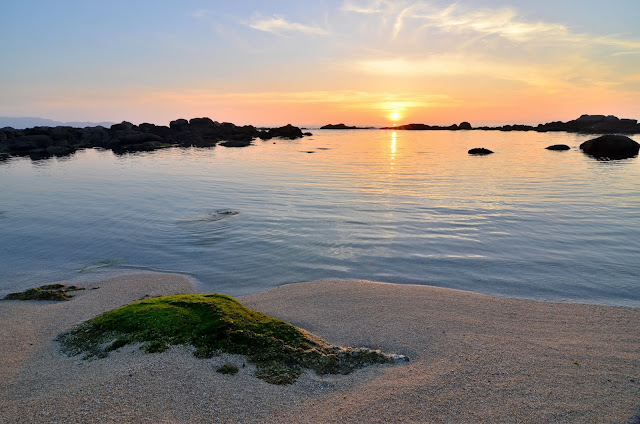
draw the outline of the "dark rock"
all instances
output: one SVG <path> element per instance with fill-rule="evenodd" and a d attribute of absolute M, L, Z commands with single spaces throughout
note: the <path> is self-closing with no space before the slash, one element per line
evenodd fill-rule
<path fill-rule="evenodd" d="M 555 144 L 557 145 L 553 145 L 546 147 L 547 150 L 551 150 L 560 151 L 570 150 L 570 147 L 566 145 L 562 144 Z"/>
<path fill-rule="evenodd" d="M 306 136 L 311 136 L 314 135 L 310 132 L 304 132 L 303 135 Z"/>
<path fill-rule="evenodd" d="M 637 156 L 640 149 L 640 145 L 636 142 L 628 137 L 620 135 L 605 135 L 597 138 L 586 141 L 580 145 L 580 149 L 585 153 L 598 158 L 621 159 Z"/>
<path fill-rule="evenodd" d="M 460 123 L 459 128 L 459 129 L 464 130 L 471 130 L 472 128 L 471 124 L 470 123 L 465 121 L 465 122 Z"/>
<path fill-rule="evenodd" d="M 185 131 L 189 129 L 189 122 L 185 119 L 176 119 L 178 120 L 171 121 L 170 124 L 170 128 L 174 131 Z"/>
<path fill-rule="evenodd" d="M 159 126 L 152 124 L 148 123 L 144 123 L 139 125 L 139 129 L 141 132 L 154 134 L 164 139 L 170 139 L 173 131 L 169 127 L 165 126 Z"/>
<path fill-rule="evenodd" d="M 80 142 L 83 146 L 92 147 L 106 147 L 110 138 L 109 132 L 110 131 L 103 127 L 100 126 L 96 127 L 88 127 L 83 129 L 81 133 Z"/>
<path fill-rule="evenodd" d="M 219 144 L 225 147 L 245 147 L 251 145 L 251 140 L 231 140 L 224 142 Z"/>
<path fill-rule="evenodd" d="M 341 124 L 328 124 L 321 127 L 320 129 L 335 129 L 339 130 L 350 129 L 363 129 L 363 128 L 355 126 L 348 126 L 343 123 L 339 123 Z"/>
<path fill-rule="evenodd" d="M 420 124 L 412 123 L 414 124 L 409 124 L 393 127 L 384 127 L 381 129 L 386 129 L 405 130 L 428 130 L 432 129 L 432 127 L 428 125 L 424 124 Z"/>
<path fill-rule="evenodd" d="M 109 128 L 113 131 L 123 130 L 124 131 L 131 130 L 135 127 L 132 123 L 125 121 L 123 121 L 123 122 L 119 124 L 114 124 Z"/>
<path fill-rule="evenodd" d="M 28 155 L 34 160 L 73 153 L 76 149 L 98 147 L 110 149 L 119 154 L 140 151 L 148 151 L 168 147 L 173 145 L 203 147 L 213 146 L 223 140 L 228 147 L 242 147 L 250 145 L 253 139 L 259 136 L 265 139 L 276 137 L 292 139 L 304 136 L 300 129 L 291 125 L 260 132 L 252 125 L 238 126 L 231 123 L 220 123 L 205 117 L 188 120 L 180 119 L 171 122 L 169 127 L 145 123 L 138 126 L 126 121 L 113 125 L 109 128 L 99 127 L 74 128 L 66 126 L 50 127 L 35 127 L 22 130 L 16 130 L 12 128 L 3 128 L 0 132 L 0 153 L 7 153 L 13 155 Z"/>
<path fill-rule="evenodd" d="M 274 137 L 278 137 L 288 139 L 294 139 L 303 137 L 302 131 L 297 127 L 287 124 L 286 126 L 275 128 L 269 129 L 265 135 L 263 131 L 259 138 L 265 139 L 269 139 Z"/>
<path fill-rule="evenodd" d="M 473 148 L 468 151 L 468 154 L 473 155 L 486 155 L 494 153 L 494 152 L 488 149 L 484 148 Z"/>

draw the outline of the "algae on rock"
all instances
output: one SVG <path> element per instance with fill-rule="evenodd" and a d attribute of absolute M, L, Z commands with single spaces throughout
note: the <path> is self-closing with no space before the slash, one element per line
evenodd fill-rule
<path fill-rule="evenodd" d="M 71 292 L 85 289 L 83 288 L 75 286 L 66 286 L 65 284 L 57 283 L 55 284 L 50 284 L 28 289 L 22 292 L 11 293 L 5 296 L 2 300 L 40 300 L 63 301 L 72 300 L 70 299 L 74 296 L 68 292 Z"/>
<path fill-rule="evenodd" d="M 363 348 L 344 348 L 330 345 L 319 337 L 285 322 L 247 308 L 231 297 L 220 294 L 183 294 L 144 299 L 105 313 L 85 322 L 58 336 L 63 352 L 69 356 L 84 354 L 86 358 L 107 356 L 109 352 L 133 343 L 141 343 L 141 349 L 147 352 L 162 352 L 172 345 L 188 345 L 194 347 L 196 357 L 205 358 L 222 353 L 241 354 L 257 366 L 256 377 L 274 384 L 289 384 L 294 382 L 306 367 L 320 374 L 346 374 L 355 369 L 369 365 L 408 361 L 406 357 Z"/>

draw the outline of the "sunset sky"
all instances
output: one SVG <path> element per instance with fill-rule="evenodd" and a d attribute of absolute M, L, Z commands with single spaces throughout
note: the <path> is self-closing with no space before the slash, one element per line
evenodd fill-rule
<path fill-rule="evenodd" d="M 383 125 L 414 122 L 447 125 L 465 120 L 475 124 L 534 123 L 573 119 L 584 113 L 640 119 L 640 0 L 546 0 L 510 2 L 497 0 L 451 1 L 320 0 L 316 1 L 94 1 L 4 0 L 0 1 L 0 37 L 0 116 L 35 116 L 64 121 L 125 121 L 167 124 L 171 119 L 207 116 L 215 120 L 258 125 L 314 125 L 341 122 L 358 125 Z"/>

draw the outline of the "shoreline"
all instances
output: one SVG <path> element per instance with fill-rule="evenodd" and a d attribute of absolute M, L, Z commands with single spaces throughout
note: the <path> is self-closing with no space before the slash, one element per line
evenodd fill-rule
<path fill-rule="evenodd" d="M 498 297 L 439 287 L 350 280 L 326 280 L 288 284 L 260 293 L 237 298 L 245 305 L 311 331 L 331 343 L 346 346 L 365 346 L 411 357 L 409 365 L 373 366 L 345 376 L 319 376 L 307 373 L 292 386 L 272 386 L 253 377 L 249 366 L 234 377 L 217 375 L 214 365 L 223 360 L 242 363 L 242 358 L 197 359 L 180 346 L 161 354 L 146 355 L 134 349 L 119 351 L 105 359 L 89 361 L 61 356 L 53 339 L 60 332 L 95 315 L 146 296 L 195 291 L 194 282 L 178 275 L 143 273 L 118 277 L 96 284 L 100 289 L 81 292 L 69 303 L 0 301 L 0 336 L 4 342 L 0 346 L 0 422 L 63 421 L 222 422 L 631 422 L 640 404 L 640 310 L 628 307 L 538 301 Z"/>

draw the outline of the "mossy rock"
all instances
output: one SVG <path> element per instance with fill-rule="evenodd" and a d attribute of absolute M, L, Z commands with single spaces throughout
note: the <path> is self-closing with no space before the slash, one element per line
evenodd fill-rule
<path fill-rule="evenodd" d="M 51 284 L 29 289 L 22 292 L 11 293 L 5 296 L 2 300 L 39 300 L 62 301 L 70 301 L 73 296 L 70 292 L 81 290 L 85 289 L 83 288 L 75 286 L 67 286 L 64 284 L 58 283 L 56 284 Z"/>
<path fill-rule="evenodd" d="M 107 356 L 109 352 L 134 343 L 141 343 L 140 348 L 148 353 L 165 351 L 171 345 L 182 345 L 193 346 L 196 357 L 205 358 L 222 353 L 241 354 L 257 366 L 256 377 L 275 384 L 289 384 L 294 382 L 306 367 L 320 374 L 344 374 L 368 365 L 400 362 L 409 360 L 405 356 L 385 354 L 379 351 L 362 348 L 355 349 L 332 346 L 313 334 L 285 322 L 247 308 L 231 297 L 220 294 L 183 294 L 144 299 L 110 311 L 83 323 L 58 336 L 63 353 L 72 356 L 84 353 L 86 358 Z"/>

